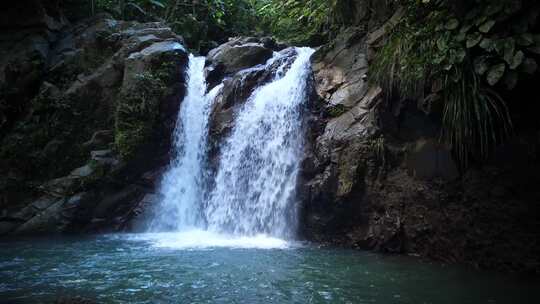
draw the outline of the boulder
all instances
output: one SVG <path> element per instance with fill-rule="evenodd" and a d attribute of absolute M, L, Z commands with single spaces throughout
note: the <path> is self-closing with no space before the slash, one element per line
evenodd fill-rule
<path fill-rule="evenodd" d="M 187 62 L 187 53 L 184 47 L 179 42 L 173 41 L 163 41 L 154 43 L 140 51 L 141 52 L 132 53 L 126 60 L 123 83 L 123 91 L 134 89 L 137 83 L 137 77 L 147 71 L 151 71 L 155 65 L 163 62 L 168 58 L 172 58 L 176 57 L 183 58 L 182 61 Z"/>
<path fill-rule="evenodd" d="M 226 44 L 215 50 L 209 52 L 208 59 L 213 65 L 223 66 L 223 72 L 226 74 L 231 74 L 256 65 L 265 63 L 268 59 L 272 57 L 272 50 L 266 48 L 262 45 L 257 43 L 246 43 L 248 44 L 230 46 Z"/>
<path fill-rule="evenodd" d="M 100 148 L 107 148 L 109 144 L 111 144 L 114 140 L 114 132 L 110 130 L 101 130 L 94 132 L 94 133 L 89 141 L 86 142 L 82 145 L 84 146 L 91 149 Z"/>
<path fill-rule="evenodd" d="M 14 232 L 14 234 L 33 234 L 46 234 L 66 232 L 73 223 L 81 219 L 79 219 L 74 216 L 82 210 L 84 205 L 92 204 L 93 195 L 86 193 L 79 193 L 68 198 L 62 198 L 57 200 L 52 204 L 18 227 Z"/>
<path fill-rule="evenodd" d="M 249 37 L 241 37 L 239 38 L 233 38 L 228 42 L 219 46 L 208 53 L 205 74 L 210 89 L 216 86 L 224 77 L 232 75 L 242 70 L 262 64 L 272 57 L 274 51 L 283 49 L 274 40 L 267 38 L 260 39 Z"/>
<path fill-rule="evenodd" d="M 354 27 L 348 29 L 337 39 L 332 48 L 324 47 L 317 51 L 313 57 L 313 69 L 315 77 L 316 89 L 320 97 L 327 101 L 324 106 L 327 108 L 341 106 L 346 109 L 351 108 L 364 98 L 369 88 L 367 81 L 368 64 L 365 46 L 362 42 L 364 38 L 361 33 L 360 29 Z"/>

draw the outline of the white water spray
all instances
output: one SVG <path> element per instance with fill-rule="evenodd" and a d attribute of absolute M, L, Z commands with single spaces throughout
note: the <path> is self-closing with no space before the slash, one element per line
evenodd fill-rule
<path fill-rule="evenodd" d="M 243 235 L 254 235 L 262 233 L 285 238 L 293 236 L 296 228 L 296 207 L 294 197 L 303 144 L 302 115 L 302 106 L 306 99 L 307 80 L 310 72 L 310 60 L 313 50 L 308 48 L 297 48 L 298 56 L 284 76 L 278 74 L 275 80 L 257 89 L 239 112 L 232 133 L 222 148 L 219 168 L 216 178 L 215 185 L 205 211 L 205 215 L 210 230 Z"/>
<path fill-rule="evenodd" d="M 162 200 L 156 217 L 151 224 L 151 231 L 178 231 L 202 226 L 201 208 L 204 188 L 205 163 L 206 159 L 209 112 L 213 101 L 221 88 L 221 86 L 216 87 L 212 91 L 205 95 L 207 87 L 204 76 L 204 70 L 205 58 L 190 56 L 189 61 L 187 95 L 182 103 L 174 135 L 174 147 L 176 155 L 169 169 L 163 178 L 160 191 L 162 196 Z"/>
<path fill-rule="evenodd" d="M 151 224 L 151 232 L 173 231 L 178 237 L 179 247 L 198 247 L 196 239 L 207 236 L 207 240 L 200 240 L 200 245 L 208 248 L 213 242 L 215 246 L 260 246 L 264 243 L 271 247 L 278 247 L 274 237 L 293 238 L 296 228 L 297 209 L 294 199 L 304 137 L 302 111 L 306 97 L 306 90 L 310 69 L 310 58 L 314 50 L 307 48 L 298 48 L 296 58 L 286 73 L 287 59 L 276 70 L 275 80 L 256 89 L 251 96 L 236 114 L 234 128 L 223 144 L 219 163 L 213 189 L 205 189 L 208 127 L 211 106 L 222 85 L 205 95 L 206 87 L 204 76 L 204 58 L 190 56 L 188 94 L 182 103 L 176 128 L 174 145 L 177 155 L 163 179 L 161 187 L 162 201 Z M 267 69 L 284 54 L 277 54 L 266 64 Z M 166 239 L 169 244 L 176 237 L 166 234 Z M 186 244 L 186 235 L 196 236 L 190 239 Z M 249 241 L 254 236 L 254 242 Z"/>

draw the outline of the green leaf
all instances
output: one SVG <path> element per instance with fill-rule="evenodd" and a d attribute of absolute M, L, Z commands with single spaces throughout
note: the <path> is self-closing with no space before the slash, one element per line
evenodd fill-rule
<path fill-rule="evenodd" d="M 496 21 L 492 20 L 490 20 L 486 22 L 479 27 L 479 31 L 482 33 L 488 33 L 493 27 L 496 23 Z"/>
<path fill-rule="evenodd" d="M 487 58 L 484 56 L 480 57 L 479 57 L 474 60 L 474 69 L 476 73 L 477 74 L 481 76 L 485 74 L 487 71 L 489 67 L 487 62 Z"/>
<path fill-rule="evenodd" d="M 504 74 L 506 70 L 506 64 L 502 63 L 494 66 L 490 68 L 489 72 L 487 74 L 487 81 L 489 85 L 493 86 L 499 82 L 504 75 Z"/>
<path fill-rule="evenodd" d="M 465 41 L 467 37 L 466 38 L 466 33 L 464 33 L 460 32 L 460 33 L 456 35 L 455 40 L 458 42 L 463 42 Z"/>
<path fill-rule="evenodd" d="M 518 51 L 514 56 L 511 62 L 509 62 L 510 68 L 510 69 L 514 70 L 522 64 L 525 58 L 525 56 L 523 52 L 522 51 Z"/>
<path fill-rule="evenodd" d="M 157 6 L 163 8 L 167 7 L 165 5 L 165 4 L 160 1 L 156 0 L 149 0 L 147 1 L 155 6 Z"/>
<path fill-rule="evenodd" d="M 504 40 L 503 55 L 504 60 L 510 65 L 512 64 L 514 58 L 515 48 L 515 43 L 513 39 L 511 38 Z"/>
<path fill-rule="evenodd" d="M 494 50 L 495 46 L 495 43 L 492 39 L 488 38 L 484 38 L 480 43 L 480 47 L 487 51 L 491 51 Z"/>
<path fill-rule="evenodd" d="M 452 18 L 454 19 L 450 19 L 445 26 L 447 30 L 453 30 L 457 29 L 460 23 L 459 22 L 456 18 Z"/>
<path fill-rule="evenodd" d="M 444 37 L 440 37 L 437 41 L 437 46 L 440 51 L 446 51 L 448 48 L 447 42 L 445 38 Z"/>
<path fill-rule="evenodd" d="M 465 34 L 466 33 L 471 29 L 473 25 L 471 24 L 467 24 L 463 26 L 462 26 L 460 30 L 460 34 L 461 33 Z"/>
<path fill-rule="evenodd" d="M 462 63 L 464 60 L 467 54 L 465 49 L 461 48 L 460 48 L 456 50 L 454 58 L 456 63 Z"/>
<path fill-rule="evenodd" d="M 433 63 L 437 65 L 440 65 L 446 58 L 445 56 L 437 55 L 436 54 L 434 60 L 433 58 Z"/>
<path fill-rule="evenodd" d="M 471 48 L 477 45 L 482 39 L 483 38 L 481 34 L 476 32 L 468 35 L 466 44 L 467 48 Z"/>
<path fill-rule="evenodd" d="M 534 43 L 534 39 L 532 34 L 528 33 L 524 33 L 524 34 L 519 35 L 516 40 L 517 44 L 521 46 L 529 46 L 533 44 Z"/>
<path fill-rule="evenodd" d="M 483 24 L 487 21 L 487 16 L 483 15 L 481 15 L 480 18 L 479 18 L 475 21 L 475 25 L 477 26 L 481 26 Z"/>
<path fill-rule="evenodd" d="M 505 50 L 506 46 L 506 40 L 504 39 L 500 39 L 495 41 L 494 46 L 495 51 L 501 56 L 504 57 Z"/>

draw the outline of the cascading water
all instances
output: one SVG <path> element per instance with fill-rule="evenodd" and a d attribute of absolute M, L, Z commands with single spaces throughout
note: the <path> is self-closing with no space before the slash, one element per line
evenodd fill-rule
<path fill-rule="evenodd" d="M 313 50 L 308 48 L 297 48 L 298 56 L 284 76 L 278 72 L 275 80 L 257 89 L 239 112 L 231 135 L 226 141 L 221 151 L 220 163 L 213 190 L 205 210 L 205 214 L 209 229 L 215 231 L 223 231 L 243 235 L 267 234 L 279 237 L 288 237 L 294 234 L 296 223 L 296 209 L 293 201 L 303 144 L 302 119 L 301 110 L 306 97 L 307 80 L 310 72 L 310 60 Z"/>
<path fill-rule="evenodd" d="M 206 87 L 204 72 L 205 58 L 190 55 L 189 61 L 187 94 L 181 106 L 174 136 L 174 146 L 176 154 L 172 164 L 162 180 L 161 189 L 162 201 L 150 228 L 151 231 L 178 231 L 200 226 L 202 221 L 200 208 L 202 203 L 205 168 L 206 149 L 208 129 L 208 121 L 211 104 L 221 87 L 217 87 L 205 95 Z"/>
<path fill-rule="evenodd" d="M 164 177 L 161 187 L 162 201 L 151 224 L 151 232 L 175 231 L 182 232 L 200 230 L 189 235 L 182 235 L 182 246 L 192 247 L 200 244 L 231 245 L 218 234 L 236 235 L 235 243 L 259 246 L 281 246 L 281 243 L 258 237 L 249 239 L 245 238 L 262 234 L 282 238 L 293 237 L 296 226 L 296 210 L 294 196 L 303 143 L 303 124 L 302 111 L 310 69 L 310 58 L 314 50 L 307 48 L 296 48 L 297 57 L 289 67 L 290 61 L 284 59 L 276 70 L 274 80 L 256 89 L 251 96 L 236 114 L 234 128 L 220 150 L 221 155 L 212 189 L 205 189 L 205 184 L 208 125 L 211 105 L 223 85 L 218 86 L 205 95 L 206 87 L 204 76 L 204 58 L 190 56 L 188 93 L 181 107 L 175 135 L 175 147 L 177 156 Z M 160 243 L 178 243 L 178 237 L 169 238 L 160 237 Z M 268 68 L 285 55 L 277 54 L 266 63 Z"/>

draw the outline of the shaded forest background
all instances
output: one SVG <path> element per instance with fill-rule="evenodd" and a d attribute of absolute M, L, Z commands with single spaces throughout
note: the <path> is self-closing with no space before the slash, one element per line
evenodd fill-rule
<path fill-rule="evenodd" d="M 441 100 L 443 107 L 441 140 L 453 147 L 456 158 L 465 168 L 471 160 L 481 161 L 487 158 L 495 147 L 509 138 L 514 130 L 511 111 L 505 97 L 523 82 L 531 82 L 536 74 L 540 52 L 540 38 L 538 27 L 539 5 L 534 0 L 476 0 L 472 1 L 420 0 L 390 0 L 370 1 L 340 0 L 100 0 L 82 1 L 70 0 L 65 4 L 71 18 L 76 19 L 106 11 L 119 19 L 166 22 L 173 30 L 182 35 L 191 51 L 203 53 L 226 41 L 228 37 L 241 35 L 258 36 L 270 35 L 288 44 L 318 46 L 330 42 L 343 28 L 360 25 L 377 5 L 391 6 L 397 13 L 385 32 L 384 39 L 375 46 L 377 55 L 372 63 L 371 81 L 381 86 L 389 98 L 420 100 Z"/>
<path fill-rule="evenodd" d="M 535 105 L 522 99 L 538 78 L 538 62 L 540 54 L 540 39 L 538 17 L 540 13 L 540 4 L 533 0 L 367 0 L 363 1 L 355 0 L 68 0 L 49 3 L 61 7 L 72 22 L 102 13 L 111 14 L 115 19 L 165 23 L 182 36 L 189 50 L 203 55 L 233 36 L 271 36 L 289 45 L 321 46 L 332 42 L 335 37 L 347 27 L 359 32 L 368 31 L 370 14 L 376 14 L 377 7 L 385 6 L 396 14 L 380 29 L 382 38 L 374 43 L 366 43 L 371 48 L 369 81 L 381 87 L 387 98 L 395 100 L 415 100 L 440 106 L 437 119 L 442 126 L 439 140 L 452 148 L 455 156 L 462 168 L 488 159 L 495 148 L 512 136 L 517 129 L 539 130 L 538 121 L 534 116 Z M 7 114 L 13 106 L 0 101 L 0 108 Z"/>

